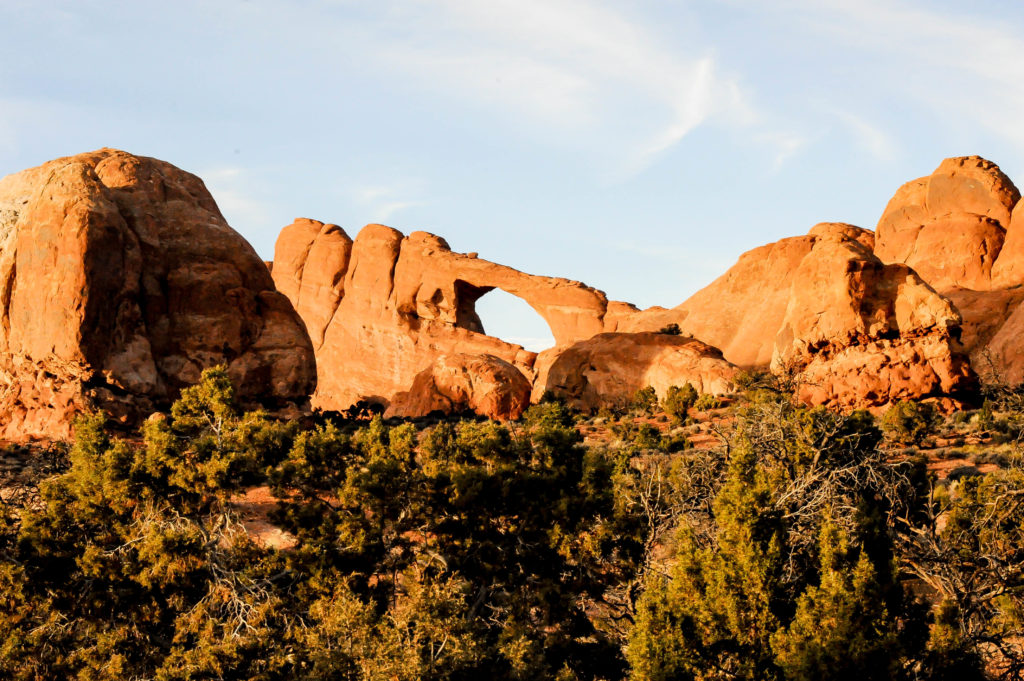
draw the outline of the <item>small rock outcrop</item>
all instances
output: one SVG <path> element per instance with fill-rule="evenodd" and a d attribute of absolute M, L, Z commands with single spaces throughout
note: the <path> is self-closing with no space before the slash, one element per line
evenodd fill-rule
<path fill-rule="evenodd" d="M 489 355 L 474 356 L 460 354 L 440 356 L 432 366 L 417 374 L 409 390 L 395 394 L 384 416 L 417 417 L 437 412 L 447 415 L 462 412 L 472 412 L 491 419 L 503 421 L 519 419 L 530 403 L 531 386 L 523 373 L 507 362 Z"/>
<path fill-rule="evenodd" d="M 807 403 L 843 407 L 876 407 L 903 399 L 927 397 L 955 397 L 966 394 L 975 387 L 975 377 L 965 356 L 957 350 L 960 317 L 949 301 L 940 296 L 906 265 L 885 265 L 875 257 L 865 242 L 834 232 L 817 236 L 811 251 L 792 275 L 793 285 L 786 314 L 776 338 L 773 367 L 798 372 L 798 396 Z"/>
<path fill-rule="evenodd" d="M 629 401 L 638 390 L 649 386 L 654 388 L 659 397 L 664 397 L 669 387 L 691 383 L 699 393 L 723 394 L 731 391 L 737 368 L 725 360 L 719 350 L 692 338 L 656 333 L 603 333 L 564 348 L 557 348 L 540 353 L 537 363 L 537 377 L 533 389 L 533 401 L 538 401 L 547 393 L 563 399 L 574 408 L 593 410 L 609 404 L 623 404 Z"/>
<path fill-rule="evenodd" d="M 0 415 L 0 437 L 16 440 L 67 435 L 72 417 L 82 409 L 100 407 L 129 422 L 173 400 L 180 388 L 197 381 L 203 368 L 220 363 L 227 364 L 241 399 L 304 400 L 315 387 L 316 373 L 311 343 L 288 298 L 277 292 L 267 268 L 251 246 L 229 227 L 200 179 L 167 163 L 111 149 L 58 159 L 0 180 Z"/>

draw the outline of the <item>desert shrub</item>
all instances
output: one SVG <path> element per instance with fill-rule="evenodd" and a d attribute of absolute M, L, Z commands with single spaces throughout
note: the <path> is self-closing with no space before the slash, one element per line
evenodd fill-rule
<path fill-rule="evenodd" d="M 1005 467 L 1009 465 L 1011 460 L 1007 453 L 997 450 L 987 450 L 973 453 L 969 457 L 970 461 L 976 465 L 983 465 L 988 464 L 995 465 L 999 467 Z"/>
<path fill-rule="evenodd" d="M 647 450 L 660 449 L 662 445 L 662 437 L 660 431 L 655 427 L 647 423 L 639 422 L 629 419 L 625 419 L 613 425 L 611 431 L 629 448 L 636 450 Z"/>
<path fill-rule="evenodd" d="M 908 611 L 893 568 L 893 555 L 882 518 L 887 509 L 876 501 L 885 486 L 905 487 L 905 476 L 886 466 L 875 448 L 879 435 L 869 416 L 764 405 L 744 415 L 737 446 L 730 452 L 727 472 L 707 511 L 698 506 L 685 515 L 667 579 L 655 571 L 648 574 L 628 650 L 633 679 L 719 678 L 706 675 L 708 670 L 722 670 L 724 677 L 743 679 L 899 679 L 916 639 L 900 616 Z"/>
<path fill-rule="evenodd" d="M 688 411 L 696 402 L 698 398 L 697 392 L 689 382 L 681 386 L 670 386 L 667 390 L 664 398 L 661 403 L 662 408 L 672 421 L 674 423 L 684 423 L 688 417 Z"/>
<path fill-rule="evenodd" d="M 946 658 L 960 660 L 966 671 L 964 678 L 982 678 L 981 668 L 987 669 L 991 678 L 1016 679 L 1024 667 L 1024 576 L 1019 569 L 1006 569 L 1024 562 L 1024 508 L 1019 501 L 1024 492 L 1024 470 L 1014 467 L 979 476 L 976 470 L 966 470 L 954 486 L 936 490 L 930 515 L 936 517 L 943 511 L 944 526 L 932 525 L 928 531 L 910 534 L 901 552 L 904 563 L 915 576 L 926 581 L 936 592 L 932 616 L 930 647 Z"/>
<path fill-rule="evenodd" d="M 660 329 L 657 333 L 661 334 L 670 335 L 681 335 L 681 329 L 677 323 L 670 323 Z"/>
<path fill-rule="evenodd" d="M 658 398 L 655 389 L 650 385 L 635 392 L 631 400 L 631 407 L 633 411 L 641 414 L 650 415 L 655 412 L 658 404 Z"/>
<path fill-rule="evenodd" d="M 969 425 L 975 413 L 969 410 L 957 410 L 950 415 L 948 419 L 949 423 L 955 426 L 964 426 Z"/>
<path fill-rule="evenodd" d="M 709 393 L 701 393 L 693 405 L 693 408 L 699 411 L 707 411 L 719 408 L 721 405 L 721 400 L 717 397 Z"/>
<path fill-rule="evenodd" d="M 933 429 L 939 420 L 934 408 L 931 404 L 907 400 L 902 400 L 889 408 L 883 415 L 880 423 L 886 438 L 894 442 L 905 444 L 920 444 Z"/>
<path fill-rule="evenodd" d="M 692 442 L 682 433 L 669 436 L 662 436 L 660 448 L 664 453 L 677 453 L 692 448 Z"/>

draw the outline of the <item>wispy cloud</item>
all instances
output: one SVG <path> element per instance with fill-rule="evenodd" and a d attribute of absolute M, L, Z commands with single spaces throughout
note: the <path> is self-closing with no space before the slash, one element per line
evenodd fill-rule
<path fill-rule="evenodd" d="M 409 208 L 424 205 L 425 201 L 412 197 L 419 196 L 422 192 L 423 181 L 412 179 L 401 179 L 388 184 L 358 185 L 352 187 L 348 190 L 349 198 L 357 205 L 359 213 L 366 219 L 382 223 L 386 222 L 395 215 Z"/>
<path fill-rule="evenodd" d="M 619 6 L 586 0 L 435 0 L 421 3 L 394 2 L 402 11 L 392 12 L 391 30 L 408 30 L 415 22 L 414 39 L 374 41 L 374 58 L 414 77 L 418 83 L 449 95 L 477 101 L 519 121 L 527 121 L 563 143 L 604 150 L 610 162 L 632 173 L 642 170 L 716 114 L 740 117 L 746 104 L 739 81 L 722 70 L 708 51 L 681 48 L 667 40 L 654 28 L 620 10 Z"/>
<path fill-rule="evenodd" d="M 806 29 L 882 58 L 893 64 L 892 73 L 879 72 L 880 85 L 926 104 L 941 115 L 947 126 L 955 116 L 965 125 L 980 125 L 1024 148 L 1024 126 L 1019 125 L 1024 115 L 1024 40 L 1015 24 L 998 22 L 921 1 L 893 0 L 781 0 L 772 5 L 773 11 L 787 12 L 787 17 L 799 16 Z M 861 132 L 875 138 L 878 152 L 889 146 L 869 130 L 863 127 Z"/>
<path fill-rule="evenodd" d="M 761 132 L 754 135 L 755 142 L 768 147 L 773 155 L 772 160 L 772 170 L 778 172 L 793 157 L 809 144 L 809 138 L 803 134 L 794 131 L 780 130 L 771 130 L 765 132 Z"/>
<path fill-rule="evenodd" d="M 870 122 L 865 118 L 849 111 L 833 110 L 835 116 L 852 134 L 860 146 L 876 158 L 883 161 L 891 161 L 897 157 L 898 146 L 891 136 L 883 130 Z"/>

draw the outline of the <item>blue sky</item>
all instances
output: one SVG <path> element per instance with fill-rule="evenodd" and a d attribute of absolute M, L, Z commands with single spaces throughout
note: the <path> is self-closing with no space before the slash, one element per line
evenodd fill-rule
<path fill-rule="evenodd" d="M 268 259 L 279 229 L 299 215 L 341 224 L 352 236 L 367 222 L 383 222 L 407 232 L 420 228 L 446 237 L 453 247 L 533 273 L 575 278 L 640 306 L 677 304 L 729 267 L 743 251 L 834 219 L 872 228 L 892 193 L 902 182 L 929 173 L 947 155 L 982 154 L 1024 185 L 1024 3 L 887 0 L 619 0 L 392 0 L 104 2 L 0 0 L 0 176 L 62 156 L 108 145 L 164 159 L 203 177 L 229 220 Z M 538 315 L 493 293 L 481 300 L 481 317 L 491 333 L 537 346 L 547 334 Z"/>

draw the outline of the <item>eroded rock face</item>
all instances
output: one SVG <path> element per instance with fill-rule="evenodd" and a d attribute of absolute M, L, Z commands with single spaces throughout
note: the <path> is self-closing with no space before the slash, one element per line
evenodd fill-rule
<path fill-rule="evenodd" d="M 620 329 L 652 330 L 676 322 L 684 333 L 721 348 L 725 359 L 740 366 L 772 365 L 777 371 L 790 370 L 803 374 L 802 398 L 809 403 L 843 407 L 878 407 L 893 399 L 961 394 L 973 386 L 974 375 L 955 345 L 961 319 L 952 306 L 904 265 L 885 265 L 872 253 L 873 237 L 869 231 L 841 223 L 817 224 L 807 236 L 790 238 L 749 251 L 724 275 L 673 310 L 644 311 L 619 324 Z"/>
<path fill-rule="evenodd" d="M 785 318 L 777 336 L 773 364 L 776 369 L 793 369 L 799 373 L 798 397 L 808 403 L 839 407 L 873 407 L 908 398 L 960 396 L 975 388 L 975 377 L 966 358 L 957 349 L 960 317 L 949 301 L 939 295 L 907 266 L 882 264 L 864 243 L 835 233 L 816 240 L 810 253 L 793 274 L 793 285 Z"/>
<path fill-rule="evenodd" d="M 637 391 L 648 386 L 654 387 L 660 399 L 672 385 L 681 386 L 688 382 L 700 393 L 723 394 L 731 391 L 737 368 L 722 357 L 721 351 L 697 340 L 679 336 L 654 333 L 603 333 L 564 348 L 557 348 L 540 353 L 537 363 L 537 377 L 533 389 L 533 400 L 538 401 L 547 392 L 564 399 L 573 408 L 593 410 L 609 404 L 623 404 L 629 401 Z"/>
<path fill-rule="evenodd" d="M 1010 324 L 1024 298 L 1024 216 L 1019 191 L 993 162 L 974 156 L 946 159 L 932 175 L 908 183 L 899 189 L 889 203 L 878 224 L 876 254 L 885 262 L 904 262 L 912 266 L 923 279 L 954 303 L 963 318 L 962 346 L 978 372 L 987 380 L 1007 380 L 1011 377 L 1024 377 L 1024 355 L 1017 351 L 1013 342 L 1014 324 Z"/>
<path fill-rule="evenodd" d="M 973 386 L 974 374 L 955 346 L 961 319 L 951 305 L 903 264 L 884 265 L 873 253 L 874 233 L 844 223 L 821 223 L 806 236 L 787 239 L 747 252 L 727 273 L 675 309 L 654 308 L 642 311 L 577 282 L 530 275 L 468 255 L 453 253 L 442 238 L 418 231 L 406 237 L 393 228 L 369 224 L 351 244 L 335 226 L 300 219 L 281 234 L 273 271 L 279 286 L 295 302 L 317 344 L 320 373 L 317 405 L 340 410 L 361 399 L 396 404 L 392 413 L 419 413 L 463 403 L 437 389 L 438 357 L 488 357 L 516 368 L 532 386 L 534 401 L 549 390 L 586 409 L 623 399 L 649 384 L 661 391 L 688 381 L 707 393 L 727 390 L 737 365 L 800 369 L 807 377 L 802 395 L 808 402 L 843 407 L 876 406 L 901 398 L 958 395 Z M 540 356 L 486 335 L 474 308 L 477 299 L 495 287 L 526 299 L 550 325 L 558 344 Z M 686 337 L 652 333 L 676 323 Z M 323 239 L 321 267 L 310 259 Z"/>
<path fill-rule="evenodd" d="M 245 240 L 229 227 L 200 179 L 167 163 L 108 149 L 55 160 L 0 180 L 0 411 L 6 417 L 0 428 L 0 437 L 15 439 L 66 436 L 72 416 L 84 407 L 102 407 L 129 421 L 175 398 L 179 389 L 196 381 L 204 367 L 226 362 L 241 398 L 293 400 L 306 398 L 316 384 L 313 351 L 302 324 L 287 298 L 276 291 L 266 266 Z"/>
<path fill-rule="evenodd" d="M 384 416 L 418 417 L 437 412 L 449 414 L 469 411 L 491 419 L 504 421 L 519 419 L 530 403 L 531 385 L 522 372 L 507 362 L 489 355 L 474 356 L 459 354 L 441 356 L 428 368 L 417 374 L 410 389 L 394 396 Z"/>

